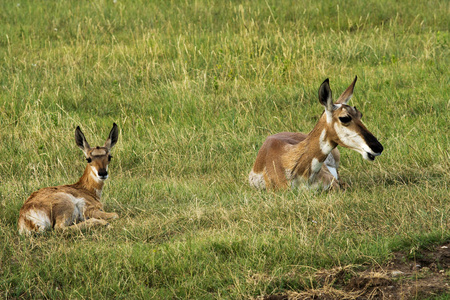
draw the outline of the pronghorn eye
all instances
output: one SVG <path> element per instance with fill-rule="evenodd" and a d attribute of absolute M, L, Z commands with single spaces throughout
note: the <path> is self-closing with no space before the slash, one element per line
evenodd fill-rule
<path fill-rule="evenodd" d="M 344 116 L 346 117 L 339 117 L 339 120 L 343 123 L 348 123 L 353 119 L 349 116 Z"/>
<path fill-rule="evenodd" d="M 112 155 L 108 155 L 108 161 L 111 161 Z"/>
<path fill-rule="evenodd" d="M 92 159 L 90 158 L 86 158 L 87 162 L 90 163 L 92 162 Z"/>

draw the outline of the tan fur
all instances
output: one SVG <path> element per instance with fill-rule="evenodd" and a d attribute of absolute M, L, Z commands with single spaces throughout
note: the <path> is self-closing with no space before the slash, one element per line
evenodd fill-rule
<path fill-rule="evenodd" d="M 101 193 L 107 174 L 107 167 L 109 163 L 110 153 L 111 149 L 117 141 L 118 130 L 115 123 L 109 137 L 106 142 L 104 147 L 90 148 L 81 131 L 77 127 L 76 136 L 77 144 L 84 152 L 89 162 L 86 167 L 84 172 L 78 182 L 74 184 L 43 188 L 31 194 L 22 207 L 19 214 L 18 228 L 20 233 L 30 234 L 32 232 L 40 232 L 50 228 L 59 229 L 81 229 L 97 225 L 109 225 L 106 220 L 119 218 L 117 213 L 107 213 L 102 211 L 102 205 L 100 201 Z"/>
<path fill-rule="evenodd" d="M 339 182 L 334 177 L 323 163 L 319 172 L 311 178 L 312 173 L 311 170 L 312 161 L 315 157 L 322 164 L 328 156 L 322 153 L 319 146 L 319 140 L 320 132 L 316 128 L 308 135 L 303 133 L 283 132 L 268 137 L 259 151 L 252 172 L 264 174 L 264 180 L 266 184 L 266 188 L 288 188 L 290 183 L 299 177 L 304 180 L 305 185 L 312 185 L 317 182 L 321 182 L 324 187 L 339 188 Z M 339 165 L 340 159 L 340 154 L 337 148 L 334 148 L 331 153 L 337 165 Z"/>
<path fill-rule="evenodd" d="M 338 170 L 340 159 L 340 155 L 336 146 L 339 145 L 353 149 L 367 156 L 362 149 L 367 149 L 372 157 L 381 154 L 382 146 L 364 126 L 361 122 L 362 114 L 355 108 L 345 104 L 351 98 L 356 79 L 353 82 L 339 98 L 335 105 L 332 101 L 331 92 L 328 85 L 328 80 L 324 81 L 319 91 L 320 102 L 325 106 L 325 111 L 314 128 L 309 134 L 288 132 L 284 132 L 269 136 L 265 141 L 259 151 L 249 178 L 250 184 L 257 188 L 270 188 L 277 189 L 305 185 L 305 186 L 338 189 L 341 185 Z M 363 145 L 353 145 L 355 141 L 347 141 L 347 136 L 357 137 L 357 141 L 361 140 Z M 326 164 L 332 163 L 336 171 L 337 178 L 331 173 Z M 351 121 L 344 124 L 338 117 L 351 117 Z M 381 151 L 372 151 L 371 144 L 375 148 Z M 365 138 L 370 141 L 370 146 L 365 142 Z"/>

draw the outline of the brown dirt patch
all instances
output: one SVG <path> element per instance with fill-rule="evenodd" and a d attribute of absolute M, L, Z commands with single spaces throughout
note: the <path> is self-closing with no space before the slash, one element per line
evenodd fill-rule
<path fill-rule="evenodd" d="M 450 293 L 450 242 L 429 249 L 416 252 L 415 259 L 409 259 L 405 254 L 400 252 L 394 253 L 393 258 L 388 264 L 381 266 L 371 266 L 361 271 L 361 267 L 353 266 L 342 267 L 316 272 L 315 277 L 318 284 L 318 288 L 300 292 L 290 291 L 283 294 L 261 296 L 259 299 L 270 300 L 286 300 L 321 299 L 325 300 L 338 299 L 360 300 L 371 299 L 422 299 L 443 294 Z"/>

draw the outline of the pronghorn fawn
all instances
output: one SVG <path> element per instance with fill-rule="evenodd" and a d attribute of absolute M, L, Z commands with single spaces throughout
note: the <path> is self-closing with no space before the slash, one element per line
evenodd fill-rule
<path fill-rule="evenodd" d="M 362 155 L 364 159 L 372 161 L 383 152 L 383 147 L 367 128 L 361 123 L 362 113 L 355 108 L 347 105 L 352 96 L 357 76 L 334 104 L 328 78 L 321 84 L 318 95 L 319 101 L 325 109 L 314 129 L 309 134 L 288 132 L 283 132 L 269 136 L 265 141 L 259 151 L 253 168 L 249 175 L 249 181 L 251 185 L 259 189 L 271 188 L 276 189 L 303 186 L 322 189 L 338 189 L 341 185 L 338 169 L 340 160 L 340 155 L 336 145 L 338 145 L 354 150 Z"/>
<path fill-rule="evenodd" d="M 99 147 L 91 148 L 86 140 L 84 135 L 78 126 L 75 131 L 75 139 L 78 146 L 84 153 L 87 160 L 87 165 L 83 174 L 77 183 L 69 185 L 65 185 L 43 188 L 31 194 L 21 208 L 19 218 L 18 225 L 19 233 L 31 234 L 33 232 L 41 232 L 47 229 L 82 229 L 97 225 L 108 225 L 107 219 L 117 219 L 119 214 L 103 212 L 100 199 L 104 182 L 108 177 L 108 166 L 111 159 L 110 151 L 116 143 L 118 139 L 118 126 L 114 123 L 109 135 L 103 147 Z"/>

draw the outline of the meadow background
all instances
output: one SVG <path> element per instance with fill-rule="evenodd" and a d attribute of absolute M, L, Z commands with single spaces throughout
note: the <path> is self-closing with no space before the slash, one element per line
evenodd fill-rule
<path fill-rule="evenodd" d="M 450 2 L 445 0 L 235 1 L 66 1 L 20 0 L 0 2 L 0 298 L 58 298 L 62 299 L 161 298 L 201 299 L 208 298 L 248 298 L 316 287 L 312 274 L 319 269 L 362 264 L 381 264 L 388 261 L 392 252 L 400 250 L 413 256 L 418 249 L 450 240 L 450 155 L 449 44 Z M 324 193 L 301 191 L 256 192 L 246 181 L 260 145 L 268 135 L 282 131 L 311 131 L 323 109 L 316 96 L 320 83 L 327 77 L 336 98 L 359 75 L 352 104 L 364 113 L 363 121 L 386 148 L 373 164 L 363 160 L 359 154 L 341 148 L 341 177 L 350 187 L 346 192 Z M 110 173 L 102 198 L 106 211 L 116 211 L 121 217 L 111 227 L 64 234 L 47 233 L 31 237 L 18 237 L 17 222 L 19 209 L 30 193 L 45 186 L 73 183 L 81 176 L 86 163 L 74 140 L 74 129 L 79 124 L 91 145 L 102 145 L 115 121 L 120 129 L 119 141 L 113 151 Z"/>

